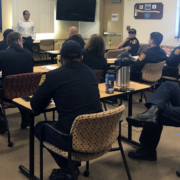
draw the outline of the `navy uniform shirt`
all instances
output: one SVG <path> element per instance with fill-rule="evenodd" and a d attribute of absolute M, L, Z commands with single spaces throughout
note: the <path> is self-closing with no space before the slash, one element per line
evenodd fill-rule
<path fill-rule="evenodd" d="M 102 112 L 102 106 L 100 100 L 100 96 L 98 86 L 97 79 L 93 70 L 84 64 L 82 63 L 74 62 L 72 63 L 68 63 L 59 68 L 51 71 L 44 75 L 40 83 L 40 84 L 31 100 L 31 105 L 33 110 L 38 112 L 42 112 L 45 107 L 49 104 L 52 97 L 54 100 L 59 117 L 56 123 L 55 128 L 56 128 L 64 132 L 69 133 L 73 122 L 77 116 L 84 114 L 89 114 L 93 113 Z"/>
<path fill-rule="evenodd" d="M 139 42 L 137 38 L 135 37 L 131 39 L 126 42 L 123 46 L 124 47 L 130 46 L 132 49 L 128 51 L 132 56 L 137 55 L 137 54 L 139 47 Z"/>
<path fill-rule="evenodd" d="M 131 66 L 131 71 L 141 71 L 145 64 L 148 63 L 156 63 L 166 60 L 166 55 L 165 51 L 158 46 L 154 47 L 149 48 L 147 51 L 146 51 L 140 55 L 137 61 L 135 61 L 134 65 Z"/>
<path fill-rule="evenodd" d="M 178 66 L 180 63 L 180 46 L 179 46 L 175 48 L 172 52 L 169 58 L 167 58 L 166 63 L 168 66 L 173 67 L 178 67 Z"/>

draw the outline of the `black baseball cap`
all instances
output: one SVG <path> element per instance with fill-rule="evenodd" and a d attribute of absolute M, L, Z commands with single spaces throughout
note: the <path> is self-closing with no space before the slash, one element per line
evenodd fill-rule
<path fill-rule="evenodd" d="M 128 33 L 136 34 L 136 30 L 132 28 L 132 29 L 129 30 Z"/>
<path fill-rule="evenodd" d="M 78 42 L 71 40 L 69 40 L 65 42 L 62 46 L 60 53 L 61 57 L 67 59 L 71 59 L 80 58 L 82 55 L 82 49 Z"/>

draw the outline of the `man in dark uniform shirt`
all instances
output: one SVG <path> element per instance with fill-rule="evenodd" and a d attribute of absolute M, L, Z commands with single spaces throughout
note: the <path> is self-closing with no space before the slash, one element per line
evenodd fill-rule
<path fill-rule="evenodd" d="M 136 30 L 134 29 L 130 29 L 128 32 L 128 37 L 122 42 L 118 45 L 118 49 L 124 50 L 129 52 L 132 56 L 137 55 L 137 54 L 139 47 L 139 42 L 137 38 L 136 37 Z"/>
<path fill-rule="evenodd" d="M 9 48 L 0 52 L 0 71 L 2 71 L 2 81 L 1 83 L 3 83 L 5 77 L 9 75 L 12 75 L 24 73 L 28 73 L 33 72 L 33 56 L 31 52 L 27 50 L 23 49 L 23 42 L 21 34 L 17 32 L 10 32 L 7 37 L 7 43 Z M 21 112 L 22 120 L 21 127 L 22 129 L 26 128 L 29 125 L 30 117 L 27 115 L 28 114 L 19 108 L 20 112 Z M 2 87 L 3 84 L 1 84 Z"/>
<path fill-rule="evenodd" d="M 85 42 L 84 41 L 80 36 L 81 35 L 76 34 L 78 33 L 78 31 L 77 27 L 73 27 L 69 28 L 69 36 L 66 40 L 65 42 L 70 41 L 68 40 L 72 40 L 75 41 L 79 43 L 82 49 L 84 49 Z"/>
<path fill-rule="evenodd" d="M 3 37 L 4 37 L 3 41 L 0 41 L 0 51 L 4 50 L 8 48 L 7 40 L 5 39 L 7 39 L 7 35 L 11 32 L 13 32 L 13 30 L 11 29 L 6 29 L 3 33 Z"/>
<path fill-rule="evenodd" d="M 59 117 L 57 122 L 48 121 L 40 122 L 35 126 L 35 136 L 40 140 L 40 129 L 44 123 L 48 123 L 57 129 L 65 133 L 69 133 L 73 122 L 77 116 L 84 114 L 88 114 L 93 113 L 102 112 L 102 109 L 97 81 L 94 71 L 87 66 L 82 63 L 83 58 L 82 53 L 82 49 L 78 43 L 74 41 L 70 41 L 65 42 L 61 49 L 61 62 L 63 62 L 63 66 L 55 70 L 48 72 L 43 78 L 31 101 L 31 106 L 34 111 L 41 112 L 49 103 L 52 97 L 53 98 L 56 106 Z M 65 158 L 54 153 L 49 151 L 55 160 L 58 165 L 61 169 L 52 172 L 50 176 L 50 180 L 64 180 L 64 179 L 68 180 L 72 179 L 70 174 L 68 160 Z M 68 143 L 66 139 L 50 129 L 46 127 L 44 135 L 44 140 L 50 143 L 59 148 L 67 151 Z M 74 162 L 76 176 L 80 175 L 76 162 Z"/>
<path fill-rule="evenodd" d="M 159 44 L 160 45 L 163 39 L 163 35 L 161 33 L 157 32 L 153 32 L 150 34 L 150 38 L 148 43 L 150 47 L 149 49 L 140 55 L 137 61 L 135 61 L 134 65 L 131 66 L 131 80 L 134 81 L 139 81 L 139 73 L 136 72 L 141 72 L 142 69 L 146 63 L 158 63 L 167 59 L 166 54 L 164 50 L 160 48 Z"/>
<path fill-rule="evenodd" d="M 163 76 L 166 76 L 177 77 L 178 71 L 177 69 L 177 73 L 173 68 L 177 68 L 180 63 L 180 46 L 179 46 L 175 48 L 172 52 L 170 56 L 170 58 L 169 56 L 166 60 L 166 64 L 168 65 L 164 66 L 163 71 Z"/>
<path fill-rule="evenodd" d="M 156 149 L 160 139 L 163 127 L 163 125 L 168 126 L 180 127 L 180 88 L 174 83 L 167 81 L 160 86 L 148 100 L 145 104 L 146 108 L 147 106 L 147 111 L 143 113 L 133 117 L 133 116 L 128 117 L 127 120 L 131 125 L 138 127 L 143 127 L 142 134 L 141 132 L 140 139 L 141 146 L 142 147 L 137 150 L 131 150 L 128 155 L 130 158 L 142 160 L 156 161 L 157 160 Z M 169 101 L 172 105 L 167 107 L 166 105 Z"/>

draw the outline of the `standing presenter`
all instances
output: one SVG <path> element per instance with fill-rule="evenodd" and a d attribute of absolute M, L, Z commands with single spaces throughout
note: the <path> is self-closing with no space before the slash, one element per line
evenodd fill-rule
<path fill-rule="evenodd" d="M 23 44 L 23 47 L 28 49 L 28 50 L 32 52 L 33 42 L 34 41 L 36 37 L 36 33 L 35 26 L 33 21 L 29 20 L 30 16 L 30 12 L 28 10 L 24 10 L 26 11 L 23 11 L 23 15 L 24 19 L 19 21 L 17 24 L 16 31 L 21 33 L 22 37 L 25 41 Z"/>

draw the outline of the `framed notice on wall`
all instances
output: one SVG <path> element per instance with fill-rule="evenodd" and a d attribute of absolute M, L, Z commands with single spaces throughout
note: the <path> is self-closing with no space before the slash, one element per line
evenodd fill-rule
<path fill-rule="evenodd" d="M 163 15 L 163 4 L 161 3 L 138 3 L 134 5 L 134 18 L 137 19 L 162 19 Z"/>

